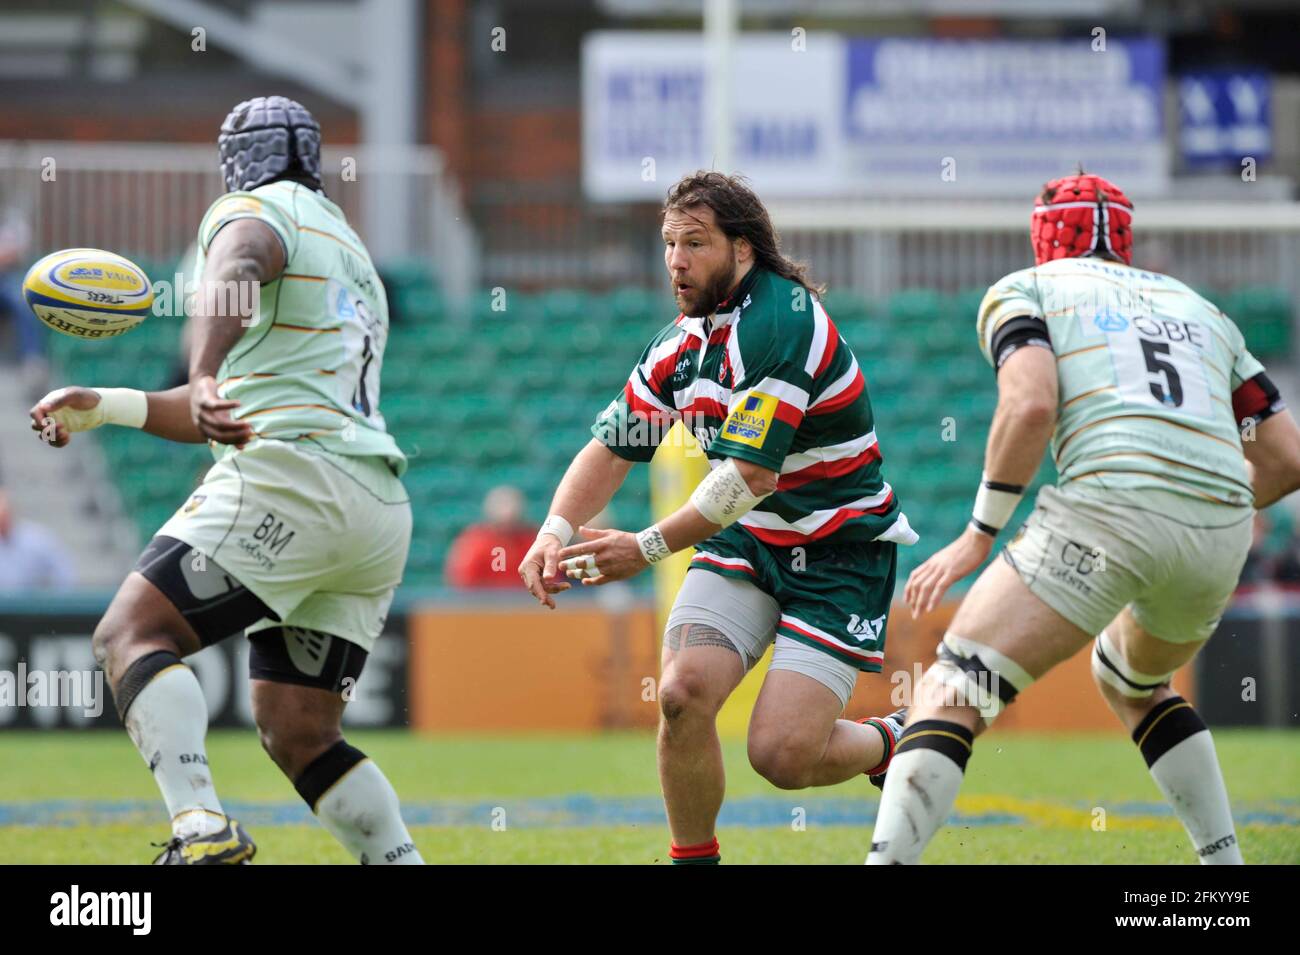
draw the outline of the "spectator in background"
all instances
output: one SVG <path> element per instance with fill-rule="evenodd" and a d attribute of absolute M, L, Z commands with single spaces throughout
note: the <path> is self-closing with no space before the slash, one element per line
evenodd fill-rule
<path fill-rule="evenodd" d="M 453 543 L 446 562 L 446 580 L 453 587 L 471 589 L 519 586 L 516 571 L 535 539 L 538 528 L 523 521 L 524 497 L 514 486 L 502 485 L 491 489 L 484 498 L 482 523 L 472 525 L 461 532 Z"/>
<path fill-rule="evenodd" d="M 31 230 L 26 216 L 19 207 L 6 203 L 0 196 L 0 320 L 7 320 L 14 329 L 17 355 L 20 362 L 20 372 L 25 390 L 38 396 L 48 389 L 48 365 L 45 357 L 43 327 L 22 296 L 22 280 L 31 264 Z"/>
<path fill-rule="evenodd" d="M 74 572 L 69 556 L 51 533 L 40 525 L 29 521 L 15 519 L 7 492 L 0 488 L 0 594 L 18 594 L 36 591 L 69 590 L 74 584 Z"/>

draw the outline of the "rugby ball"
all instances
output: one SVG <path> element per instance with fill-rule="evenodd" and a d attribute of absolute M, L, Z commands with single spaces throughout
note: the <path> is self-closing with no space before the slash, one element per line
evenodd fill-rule
<path fill-rule="evenodd" d="M 52 330 L 78 338 L 95 339 L 119 335 L 138 325 L 149 314 L 154 298 L 152 284 L 143 271 L 128 259 L 108 251 L 81 248 L 58 251 L 42 258 L 31 267 L 23 282 L 24 298 L 40 320 Z"/>

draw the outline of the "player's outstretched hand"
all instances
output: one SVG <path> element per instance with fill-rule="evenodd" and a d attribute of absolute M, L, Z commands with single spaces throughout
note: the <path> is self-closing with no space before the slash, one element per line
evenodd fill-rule
<path fill-rule="evenodd" d="M 599 585 L 632 577 L 649 566 L 642 553 L 634 534 L 611 529 L 599 530 L 581 527 L 577 530 L 583 541 L 565 548 L 559 552 L 561 567 L 569 577 L 581 580 L 583 585 Z"/>
<path fill-rule="evenodd" d="M 905 600 L 911 608 L 913 619 L 934 609 L 950 586 L 978 568 L 988 556 L 993 547 L 993 538 L 968 526 L 957 539 L 931 557 L 913 571 L 906 584 L 904 594 Z"/>
<path fill-rule="evenodd" d="M 61 448 L 67 445 L 74 430 L 84 430 L 75 426 L 69 427 L 69 417 L 76 417 L 77 412 L 88 412 L 96 408 L 100 401 L 100 395 L 90 388 L 71 386 L 52 391 L 35 404 L 29 411 L 32 421 L 32 428 L 42 440 L 53 447 Z"/>
<path fill-rule="evenodd" d="M 204 436 L 219 443 L 232 445 L 242 449 L 254 436 L 252 427 L 246 422 L 232 417 L 231 411 L 239 406 L 238 400 L 220 398 L 215 379 L 210 376 L 204 376 L 190 382 L 190 401 L 191 417 L 195 425 Z"/>
<path fill-rule="evenodd" d="M 518 571 L 525 586 L 543 605 L 555 610 L 556 605 L 552 595 L 571 588 L 571 584 L 559 577 L 558 563 L 561 544 L 558 538 L 548 533 L 539 535 L 519 566 Z"/>

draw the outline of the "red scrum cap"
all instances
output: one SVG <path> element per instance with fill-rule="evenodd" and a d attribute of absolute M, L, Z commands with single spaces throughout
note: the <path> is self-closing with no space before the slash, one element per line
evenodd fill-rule
<path fill-rule="evenodd" d="M 1110 251 L 1125 263 L 1130 265 L 1132 254 L 1132 204 L 1118 187 L 1099 176 L 1080 173 L 1048 182 L 1036 200 L 1031 220 L 1031 239 L 1037 265 L 1057 259 Z"/>

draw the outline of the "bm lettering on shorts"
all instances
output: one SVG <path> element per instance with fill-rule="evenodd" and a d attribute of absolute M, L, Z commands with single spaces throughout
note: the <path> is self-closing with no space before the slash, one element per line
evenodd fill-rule
<path fill-rule="evenodd" d="M 279 556 L 294 536 L 295 532 L 286 529 L 283 520 L 278 519 L 274 514 L 268 512 L 254 533 L 254 539 L 260 541 L 268 551 Z"/>
<path fill-rule="evenodd" d="M 253 531 L 252 539 L 242 535 L 237 542 L 243 551 L 268 571 L 274 570 L 277 561 L 294 537 L 296 532 L 287 528 L 283 520 L 268 511 Z"/>

